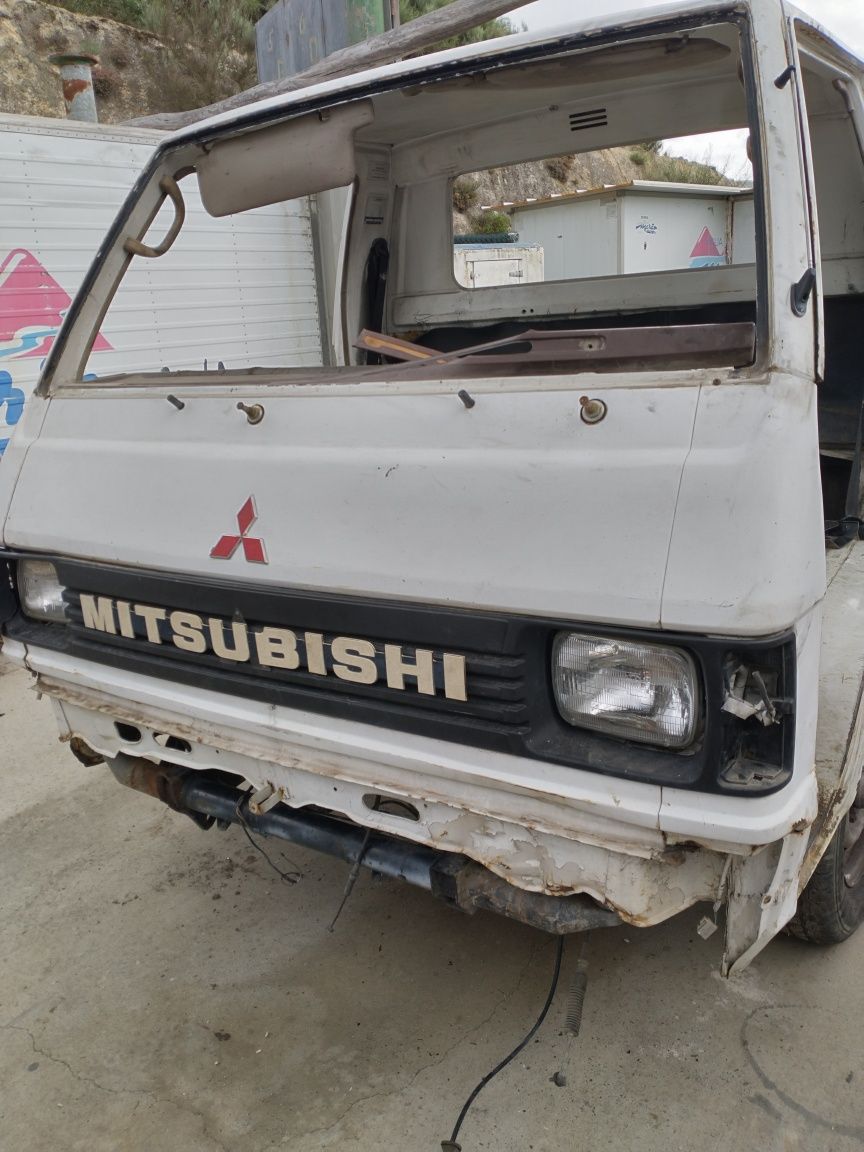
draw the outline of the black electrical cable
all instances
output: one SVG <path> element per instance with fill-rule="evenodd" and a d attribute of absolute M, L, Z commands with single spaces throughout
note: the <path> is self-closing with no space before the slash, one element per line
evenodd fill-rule
<path fill-rule="evenodd" d="M 442 1141 L 441 1145 L 443 1152 L 462 1152 L 461 1147 L 457 1142 L 457 1137 L 470 1108 L 485 1086 L 513 1061 L 516 1057 L 528 1044 L 543 1024 L 554 999 L 558 984 L 561 970 L 564 946 L 564 936 L 559 936 L 557 940 L 554 969 L 550 988 L 544 1005 L 534 1025 L 518 1045 L 494 1068 L 479 1082 L 467 1099 L 458 1117 L 449 1141 Z"/>
<path fill-rule="evenodd" d="M 359 852 L 351 869 L 343 893 L 342 898 L 328 930 L 332 933 L 339 918 L 348 900 L 352 893 L 357 880 L 375 828 L 368 827 L 361 845 Z M 383 798 L 379 795 L 375 797 L 372 810 L 376 812 L 381 811 Z M 387 802 L 410 808 L 400 801 L 395 800 Z"/>
<path fill-rule="evenodd" d="M 269 866 L 279 875 L 283 882 L 295 885 L 302 877 L 302 872 L 294 866 L 295 872 L 285 872 L 277 866 L 263 847 L 256 842 L 247 823 L 243 813 L 243 805 L 246 800 L 246 796 L 241 796 L 234 809 L 240 825 L 251 846 L 262 855 Z"/>
<path fill-rule="evenodd" d="M 368 827 L 359 852 L 349 874 L 340 903 L 330 924 L 328 931 L 332 933 L 339 918 L 353 890 L 359 876 L 360 870 L 374 830 Z"/>

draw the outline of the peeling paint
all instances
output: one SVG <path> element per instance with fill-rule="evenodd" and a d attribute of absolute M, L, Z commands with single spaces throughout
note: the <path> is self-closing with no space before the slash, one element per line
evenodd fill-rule
<path fill-rule="evenodd" d="M 566 836 L 518 821 L 459 806 L 452 795 L 443 798 L 409 783 L 405 773 L 398 782 L 380 770 L 363 778 L 364 761 L 354 763 L 350 775 L 343 764 L 315 752 L 307 756 L 278 741 L 278 760 L 258 756 L 256 742 L 226 730 L 204 730 L 196 723 L 165 717 L 106 696 L 40 677 L 40 687 L 59 700 L 68 727 L 95 750 L 111 759 L 125 746 L 114 729 L 114 720 L 124 720 L 142 729 L 142 737 L 133 754 L 154 761 L 165 760 L 166 749 L 151 740 L 152 731 L 168 731 L 193 745 L 189 755 L 171 750 L 171 761 L 193 768 L 222 770 L 248 780 L 256 790 L 266 785 L 289 797 L 292 807 L 324 806 L 364 826 L 378 828 L 413 841 L 466 855 L 521 890 L 558 896 L 584 894 L 615 911 L 634 927 L 657 924 L 698 901 L 714 897 L 725 857 L 692 844 L 670 850 L 663 839 L 661 849 L 648 852 L 639 844 L 633 853 L 626 847 L 589 843 L 577 830 Z M 369 809 L 363 799 L 371 790 L 402 798 L 418 807 L 420 819 L 412 822 Z"/>

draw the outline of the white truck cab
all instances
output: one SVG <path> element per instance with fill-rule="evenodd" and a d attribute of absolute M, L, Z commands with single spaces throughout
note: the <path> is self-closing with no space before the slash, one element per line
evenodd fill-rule
<path fill-rule="evenodd" d="M 700 901 L 726 904 L 726 971 L 745 966 L 785 924 L 816 943 L 845 939 L 864 917 L 861 688 L 864 669 L 864 547 L 860 540 L 864 300 L 864 65 L 806 17 L 774 0 L 666 5 L 445 52 L 293 92 L 195 125 L 166 138 L 132 190 L 74 301 L 0 467 L 2 650 L 53 700 L 63 736 L 86 764 L 105 760 L 121 780 L 208 824 L 238 821 L 404 878 L 465 909 L 489 908 L 559 934 L 609 924 L 654 925 Z M 193 186 L 214 218 L 308 196 L 341 224 L 324 289 L 333 297 L 326 363 L 269 363 L 266 350 L 220 373 L 142 370 L 88 379 L 88 361 L 106 312 L 153 306 L 141 288 L 124 297 L 125 272 L 182 242 L 185 188 Z M 738 133 L 753 163 L 750 217 L 735 220 L 737 259 L 727 259 L 728 220 L 704 198 L 677 267 L 650 255 L 666 223 L 644 211 L 636 222 L 596 195 L 597 224 L 568 260 L 569 278 L 474 285 L 454 273 L 452 189 L 458 177 L 533 161 L 716 132 Z M 604 260 L 603 238 L 633 226 L 643 247 L 632 268 Z M 225 303 L 254 316 L 254 296 Z"/>

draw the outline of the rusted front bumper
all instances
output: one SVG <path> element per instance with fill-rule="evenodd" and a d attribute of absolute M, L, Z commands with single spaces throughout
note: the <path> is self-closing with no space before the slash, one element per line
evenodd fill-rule
<path fill-rule="evenodd" d="M 495 753 L 491 754 L 368 726 L 332 721 L 91 664 L 33 648 L 22 663 L 37 675 L 37 688 L 53 699 L 63 739 L 81 741 L 107 761 L 123 756 L 153 764 L 170 764 L 206 780 L 245 780 L 288 813 L 324 812 L 362 836 L 369 828 L 383 842 L 417 846 L 439 855 L 440 891 L 455 903 L 488 906 L 490 900 L 522 909 L 523 894 L 559 900 L 577 896 L 637 927 L 660 923 L 698 901 L 716 898 L 726 859 L 719 844 L 702 848 L 678 838 L 673 842 L 658 829 L 661 789 Z M 469 860 L 479 869 L 444 881 L 444 861 Z M 369 800 L 385 796 L 391 804 L 375 808 Z"/>
<path fill-rule="evenodd" d="M 247 792 L 204 773 L 169 764 L 121 755 L 108 763 L 116 778 L 125 785 L 162 801 L 174 810 L 192 817 L 201 828 L 242 822 L 251 832 L 278 838 L 334 856 L 354 865 L 359 857 L 363 866 L 379 874 L 402 879 L 471 914 L 483 908 L 557 936 L 621 924 L 617 914 L 584 895 L 554 896 L 520 890 L 461 854 L 449 853 L 381 833 L 369 834 L 357 824 L 318 812 L 294 809 L 280 802 L 265 811 L 248 803 Z"/>

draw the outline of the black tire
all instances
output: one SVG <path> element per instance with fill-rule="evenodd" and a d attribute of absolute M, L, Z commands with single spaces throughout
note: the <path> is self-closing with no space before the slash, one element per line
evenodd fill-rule
<path fill-rule="evenodd" d="M 864 879 L 860 879 L 852 888 L 845 880 L 851 846 L 864 834 L 864 810 L 857 808 L 844 818 L 799 899 L 796 914 L 788 927 L 791 934 L 813 945 L 833 945 L 848 939 L 864 920 Z"/>

